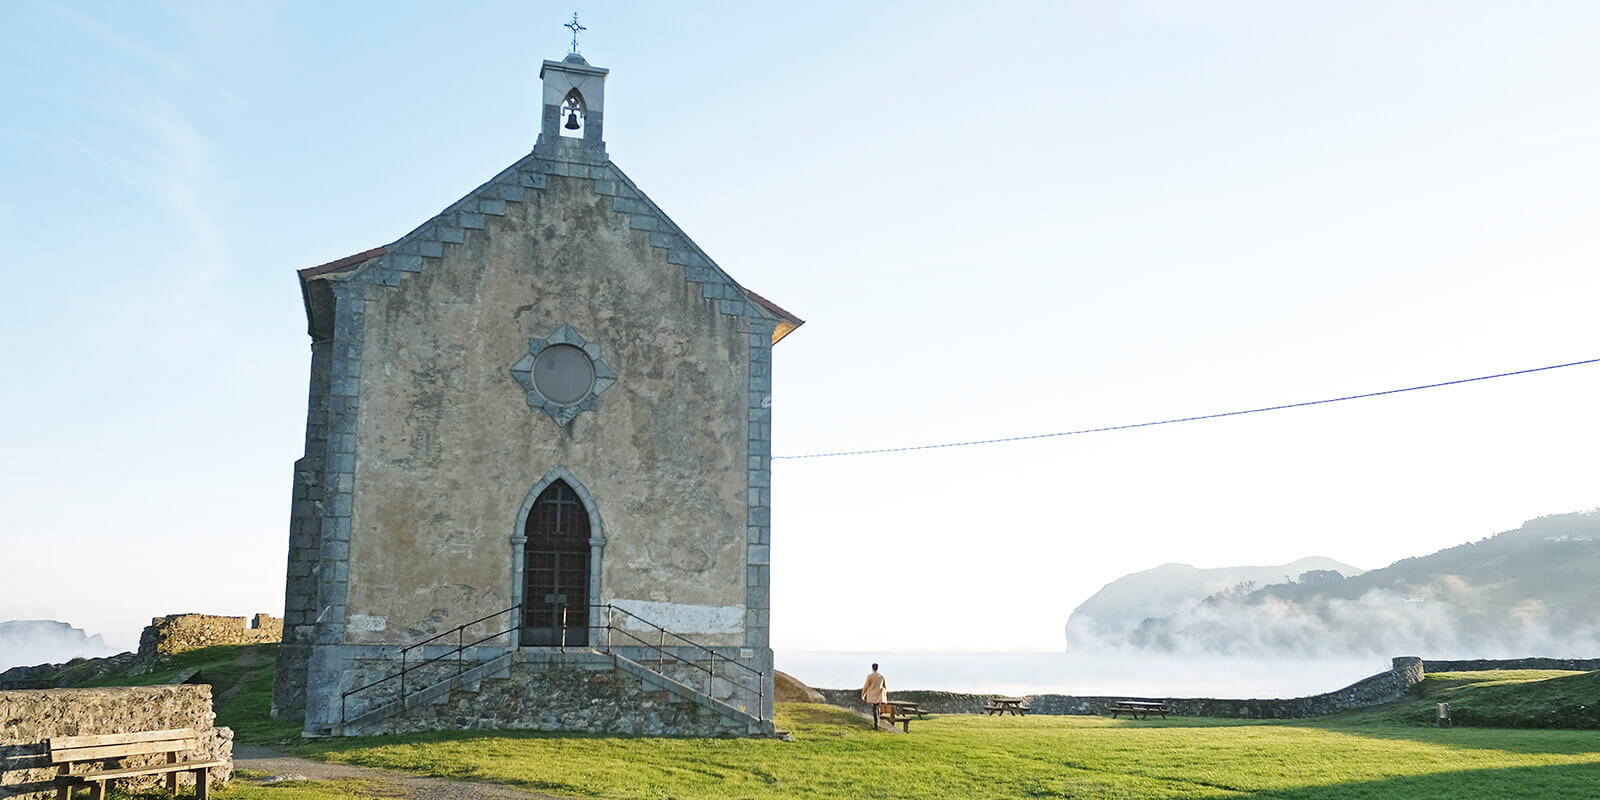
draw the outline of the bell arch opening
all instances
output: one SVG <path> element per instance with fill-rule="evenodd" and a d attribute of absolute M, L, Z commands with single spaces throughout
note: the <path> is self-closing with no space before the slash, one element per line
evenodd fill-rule
<path fill-rule="evenodd" d="M 584 138 L 586 115 L 586 105 L 581 94 L 574 88 L 567 93 L 561 104 L 559 114 L 559 134 L 565 137 L 578 138 Z"/>

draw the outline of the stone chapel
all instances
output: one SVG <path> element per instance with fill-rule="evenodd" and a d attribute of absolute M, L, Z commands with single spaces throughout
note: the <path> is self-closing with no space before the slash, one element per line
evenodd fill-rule
<path fill-rule="evenodd" d="M 561 61 L 543 61 L 543 121 L 533 151 L 397 241 L 298 273 L 312 342 L 305 456 L 295 463 L 285 598 L 285 631 L 277 662 L 273 713 L 315 736 L 463 727 L 595 730 L 647 734 L 744 735 L 770 733 L 773 678 L 769 631 L 771 350 L 803 321 L 744 287 L 722 270 L 609 159 L 603 138 L 605 69 L 591 65 L 575 50 Z"/>

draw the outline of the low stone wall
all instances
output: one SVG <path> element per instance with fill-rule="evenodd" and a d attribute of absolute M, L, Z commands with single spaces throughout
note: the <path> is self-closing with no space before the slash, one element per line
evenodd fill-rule
<path fill-rule="evenodd" d="M 177 685 L 167 686 L 0 691 L 0 797 L 44 800 L 54 796 L 55 768 L 49 765 L 48 740 L 52 737 L 77 736 L 186 728 L 201 730 L 200 746 L 193 758 L 226 760 L 230 766 L 211 770 L 212 782 L 228 781 L 232 776 L 232 730 L 215 727 L 210 685 Z M 141 766 L 165 761 L 158 755 L 80 764 L 75 772 L 94 766 Z M 162 775 L 118 781 L 120 789 L 156 788 L 162 784 Z M 192 776 L 182 775 L 179 783 L 192 787 Z"/>
<path fill-rule="evenodd" d="M 1522 670 L 1551 670 L 1600 671 L 1600 659 L 1521 658 L 1523 659 L 1424 660 L 1424 667 L 1427 673 L 1470 671 Z"/>
<path fill-rule="evenodd" d="M 1052 715 L 1101 715 L 1106 704 L 1119 700 L 1144 700 L 1167 703 L 1170 715 L 1262 719 L 1301 718 L 1319 716 L 1394 702 L 1406 698 L 1423 676 L 1423 661 L 1414 657 L 1394 658 L 1392 669 L 1333 692 L 1308 697 L 1279 699 L 1152 698 L 1131 696 L 1073 696 L 1049 694 L 1029 696 L 1030 713 Z M 964 694 L 924 691 L 890 692 L 891 699 L 917 702 L 923 709 L 932 713 L 980 714 L 988 700 L 999 695 Z M 859 690 L 820 689 L 829 703 L 859 710 L 871 710 L 859 697 Z"/>
<path fill-rule="evenodd" d="M 283 620 L 266 614 L 256 614 L 253 618 L 190 614 L 178 614 L 155 618 L 142 632 L 138 654 L 143 658 L 173 654 L 216 645 L 276 643 L 281 641 L 283 634 Z"/>
<path fill-rule="evenodd" d="M 989 700 L 1000 695 L 956 693 L 926 690 L 890 691 L 891 700 L 915 702 L 926 712 L 939 714 L 979 714 Z M 816 689 L 825 699 L 826 703 L 870 713 L 871 707 L 860 699 L 861 689 Z"/>

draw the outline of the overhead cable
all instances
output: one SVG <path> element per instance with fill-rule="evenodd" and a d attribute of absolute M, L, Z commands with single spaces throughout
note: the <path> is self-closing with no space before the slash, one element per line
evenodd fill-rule
<path fill-rule="evenodd" d="M 772 460 L 801 460 L 892 453 L 998 444 L 1124 430 L 1207 420 L 1342 402 L 1438 388 L 1542 372 L 1571 367 L 1600 363 L 1600 358 L 1592 359 L 1448 381 L 1302 402 L 1159 420 L 1065 431 L 977 440 L 951 442 L 884 448 L 773 456 Z"/>

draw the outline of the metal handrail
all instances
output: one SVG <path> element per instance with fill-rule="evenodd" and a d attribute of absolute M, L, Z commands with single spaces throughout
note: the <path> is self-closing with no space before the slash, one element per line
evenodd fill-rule
<path fill-rule="evenodd" d="M 469 627 L 506 614 L 518 611 L 521 607 L 520 603 L 503 610 L 489 614 L 400 649 L 401 662 L 400 671 L 341 693 L 341 724 L 347 721 L 347 701 L 350 696 L 398 678 L 400 682 L 400 693 L 399 702 L 404 703 L 407 694 L 405 677 L 407 673 L 454 656 L 457 658 L 457 676 L 465 671 L 464 655 L 467 648 L 475 647 L 487 641 L 512 633 L 521 627 L 521 622 L 514 614 L 512 627 L 497 631 L 470 642 L 464 642 L 464 630 Z M 457 643 L 454 648 L 438 656 L 413 665 L 407 665 L 407 655 L 413 650 L 453 634 L 457 635 Z"/>
<path fill-rule="evenodd" d="M 710 648 L 669 630 L 630 611 L 612 604 L 594 604 L 589 609 L 603 609 L 607 611 L 606 623 L 603 627 L 607 632 L 607 653 L 612 647 L 611 633 L 616 632 L 656 650 L 658 663 L 656 671 L 663 675 L 665 671 L 665 658 L 670 655 L 675 661 L 685 663 L 707 674 L 707 697 L 713 696 L 718 653 Z M 616 625 L 612 615 L 618 611 L 656 630 L 660 642 L 653 644 Z M 757 697 L 756 716 L 758 721 L 764 722 L 765 688 L 765 672 L 722 656 L 724 664 L 732 664 L 755 676 Z M 665 640 L 668 635 L 708 654 L 710 663 L 709 668 L 702 666 L 696 661 L 668 651 Z M 565 610 L 563 610 L 562 645 L 565 648 Z"/>
<path fill-rule="evenodd" d="M 521 607 L 521 603 L 462 624 L 453 629 L 438 634 L 407 646 L 401 649 L 402 654 L 431 643 L 452 633 L 459 633 L 463 629 L 509 612 L 514 611 Z"/>
<path fill-rule="evenodd" d="M 712 694 L 719 654 L 714 650 L 646 619 L 624 608 L 609 603 L 588 605 L 588 609 L 605 609 L 607 613 L 604 626 L 594 625 L 591 618 L 589 628 L 601 628 L 607 631 L 606 652 L 610 655 L 613 633 L 619 633 L 657 652 L 657 672 L 664 674 L 666 657 L 685 664 L 707 674 L 707 697 Z M 403 704 L 407 696 L 406 677 L 408 673 L 455 656 L 457 663 L 457 676 L 465 672 L 464 657 L 466 649 L 514 632 L 523 627 L 523 621 L 514 615 L 512 626 L 469 642 L 464 641 L 464 629 L 506 614 L 519 611 L 522 607 L 521 603 L 465 623 L 400 649 L 400 671 L 341 693 L 341 724 L 347 722 L 347 700 L 350 696 L 396 679 L 400 681 L 399 701 Z M 456 646 L 442 654 L 415 664 L 408 664 L 407 659 L 410 652 L 452 635 L 456 635 Z M 758 701 L 756 711 L 757 721 L 764 721 L 765 673 L 726 656 L 720 656 L 724 664 L 731 664 L 756 677 Z M 652 643 L 615 624 L 614 617 L 616 611 L 656 631 L 658 642 Z M 668 651 L 666 641 L 668 636 L 709 655 L 709 667 L 703 666 L 696 660 Z M 561 609 L 560 648 L 566 652 L 567 607 Z"/>
<path fill-rule="evenodd" d="M 708 647 L 669 630 L 638 615 L 624 608 L 611 604 L 595 604 L 590 608 L 603 608 L 609 611 L 618 611 L 658 631 L 665 636 L 671 636 L 714 657 L 718 657 L 717 653 Z M 738 662 L 729 660 L 729 662 L 752 674 L 763 677 L 765 673 Z M 642 640 L 612 625 L 609 616 L 605 628 L 616 630 L 642 642 Z M 664 645 L 650 645 L 646 642 L 646 646 L 657 647 L 664 647 Z M 724 660 L 728 660 L 726 656 L 721 656 Z"/>

